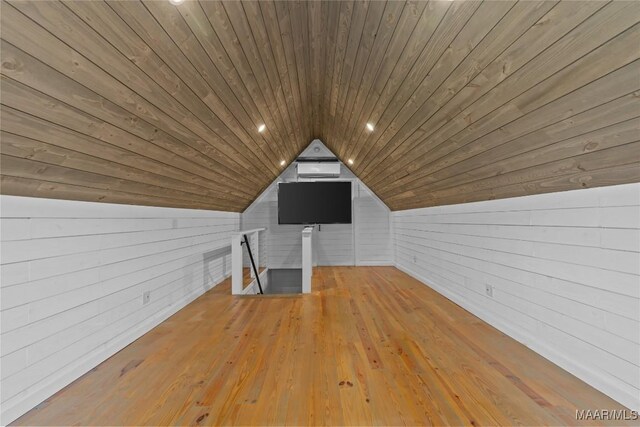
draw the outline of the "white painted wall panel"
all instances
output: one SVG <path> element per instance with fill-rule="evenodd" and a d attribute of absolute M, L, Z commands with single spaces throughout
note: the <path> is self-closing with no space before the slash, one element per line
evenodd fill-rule
<path fill-rule="evenodd" d="M 356 265 L 389 265 L 389 260 L 393 258 L 391 248 L 390 210 L 367 188 L 358 180 L 354 199 L 355 237 L 355 251 Z"/>
<path fill-rule="evenodd" d="M 1 196 L 0 205 L 2 212 L 0 306 L 0 348 L 2 423 L 11 421 L 122 348 L 228 276 L 231 272 L 229 247 L 231 234 L 239 228 L 239 213 L 234 213 L 108 204 Z M 143 305 L 142 294 L 150 291 L 151 301 Z"/>
<path fill-rule="evenodd" d="M 313 235 L 313 257 L 315 265 L 353 266 L 355 253 L 353 244 L 354 234 L 354 224 L 333 224 L 329 225 L 322 225 L 319 229 L 315 229 Z"/>
<path fill-rule="evenodd" d="M 314 248 L 313 255 L 315 265 L 390 265 L 394 262 L 391 250 L 391 239 L 389 209 L 358 179 L 342 163 L 340 179 L 354 181 L 353 196 L 353 224 L 348 225 L 340 224 L 324 225 L 314 230 L 313 241 Z M 262 265 L 272 268 L 301 268 L 301 239 L 302 225 L 279 225 L 277 214 L 277 182 L 296 180 L 295 163 L 284 171 L 242 215 L 242 229 L 248 229 L 266 227 L 265 238 L 260 241 L 260 259 Z M 334 156 L 319 140 L 315 140 L 301 156 Z M 319 152 L 314 151 L 315 146 L 319 148 Z"/>
<path fill-rule="evenodd" d="M 478 316 L 629 407 L 640 409 L 640 199 L 640 184 L 625 185 L 465 204 L 392 212 L 393 241 L 396 265 Z M 493 297 L 486 295 L 486 285 L 493 286 Z"/>

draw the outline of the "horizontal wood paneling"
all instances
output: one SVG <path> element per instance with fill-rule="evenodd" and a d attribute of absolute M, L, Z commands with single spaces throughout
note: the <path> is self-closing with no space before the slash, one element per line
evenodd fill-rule
<path fill-rule="evenodd" d="M 640 3 L 631 1 L 601 2 L 586 1 L 272 2 L 188 1 L 176 7 L 167 1 L 64 1 L 2 1 L 1 129 L 11 145 L 3 152 L 2 191 L 7 194 L 233 211 L 244 211 L 313 139 L 320 138 L 352 170 L 389 208 L 396 210 L 636 182 L 640 145 L 626 137 L 640 127 L 637 76 L 640 72 Z M 625 137 L 613 126 L 627 120 Z"/>
<path fill-rule="evenodd" d="M 239 213 L 117 205 L 2 196 L 0 292 L 2 387 L 2 422 L 6 423 L 32 407 L 128 344 L 230 274 L 230 253 L 221 250 L 229 246 L 231 233 L 239 228 Z M 150 291 L 150 302 L 143 305 L 142 296 L 145 291 Z"/>
<path fill-rule="evenodd" d="M 399 211 L 392 214 L 397 265 L 470 311 L 631 408 L 639 408 L 640 370 L 640 288 L 640 184 L 629 185 L 448 206 Z M 493 286 L 493 298 L 486 294 L 486 286 Z"/>

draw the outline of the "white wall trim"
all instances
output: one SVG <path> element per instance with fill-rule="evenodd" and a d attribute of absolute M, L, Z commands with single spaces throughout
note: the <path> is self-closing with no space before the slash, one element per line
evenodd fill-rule
<path fill-rule="evenodd" d="M 394 265 L 393 261 L 361 261 L 357 262 L 356 266 L 394 266 Z"/>

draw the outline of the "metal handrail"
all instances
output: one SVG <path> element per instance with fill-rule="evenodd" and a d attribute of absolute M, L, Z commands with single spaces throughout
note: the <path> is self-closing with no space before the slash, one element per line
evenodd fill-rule
<path fill-rule="evenodd" d="M 263 291 L 260 280 L 259 273 L 257 270 L 252 253 L 248 239 L 246 234 L 243 234 L 244 244 L 246 245 L 249 256 L 256 280 L 258 285 L 260 295 L 261 294 L 263 294 Z"/>

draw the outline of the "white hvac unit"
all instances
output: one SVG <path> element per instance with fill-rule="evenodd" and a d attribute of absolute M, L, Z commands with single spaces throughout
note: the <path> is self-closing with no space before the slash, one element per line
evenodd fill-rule
<path fill-rule="evenodd" d="M 332 162 L 325 161 L 315 162 L 311 161 L 297 162 L 297 172 L 299 178 L 335 178 L 340 176 L 340 163 L 337 161 L 330 161 Z"/>

